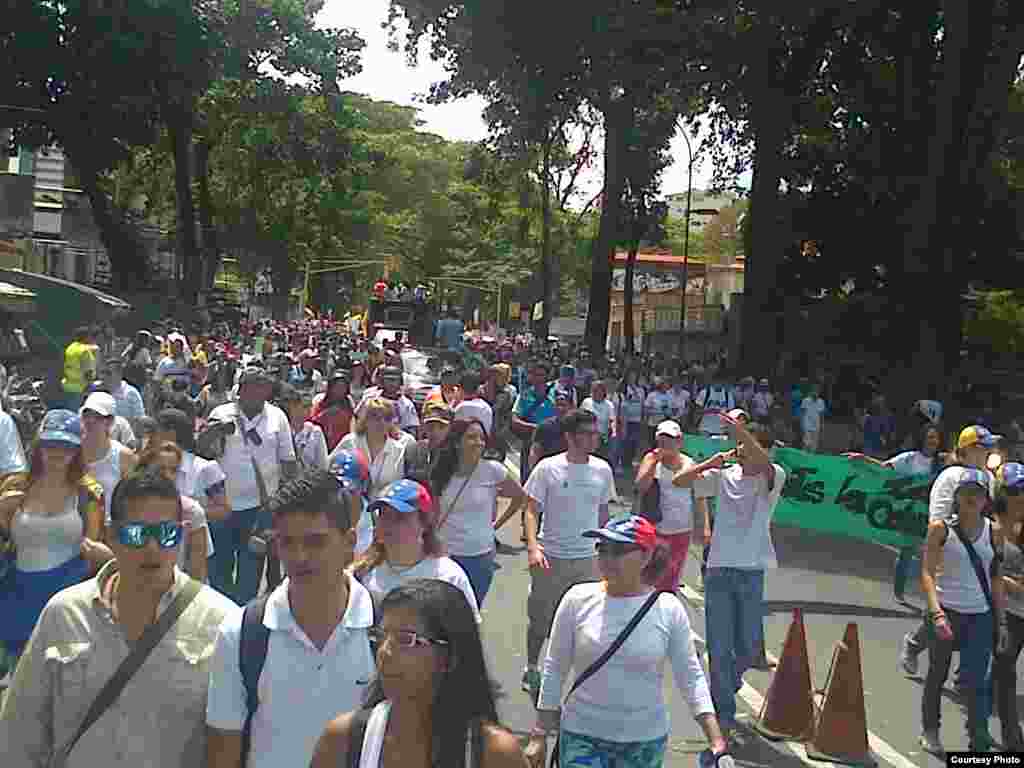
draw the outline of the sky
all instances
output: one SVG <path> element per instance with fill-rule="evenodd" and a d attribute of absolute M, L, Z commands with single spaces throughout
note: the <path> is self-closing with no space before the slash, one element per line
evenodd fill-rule
<path fill-rule="evenodd" d="M 441 105 L 423 104 L 421 98 L 433 83 L 445 79 L 443 68 L 422 49 L 417 68 L 407 66 L 404 54 L 392 52 L 387 48 L 388 33 L 380 26 L 387 19 L 389 0 L 328 0 L 317 21 L 323 27 L 353 27 L 366 42 L 362 58 L 363 69 L 360 75 L 341 81 L 340 88 L 365 94 L 376 100 L 387 100 L 403 105 L 419 107 L 424 129 L 450 140 L 479 141 L 487 136 L 487 128 L 482 116 L 484 100 L 474 96 Z M 662 191 L 665 195 L 687 191 L 687 150 L 684 139 L 677 135 L 671 143 L 673 162 L 663 176 Z M 710 180 L 712 167 L 698 157 L 694 167 L 694 189 L 703 188 Z M 601 179 L 599 170 L 582 184 L 584 195 L 589 197 L 600 189 Z M 699 141 L 691 139 L 691 144 L 696 151 Z"/>

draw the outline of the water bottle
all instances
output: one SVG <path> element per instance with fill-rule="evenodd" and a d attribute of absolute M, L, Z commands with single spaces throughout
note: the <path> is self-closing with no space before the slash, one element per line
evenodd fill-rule
<path fill-rule="evenodd" d="M 729 753 L 723 753 L 716 757 L 716 756 L 709 748 L 698 754 L 698 768 L 737 768 L 734 759 Z"/>

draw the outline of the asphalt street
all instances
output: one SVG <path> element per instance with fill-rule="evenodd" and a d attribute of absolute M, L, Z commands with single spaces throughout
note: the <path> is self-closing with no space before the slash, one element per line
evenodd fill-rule
<path fill-rule="evenodd" d="M 894 551 L 851 539 L 815 535 L 798 529 L 775 528 L 772 534 L 781 567 L 769 573 L 766 580 L 766 649 L 770 658 L 779 656 L 796 607 L 803 609 L 813 684 L 817 690 L 825 687 L 833 651 L 850 621 L 858 624 L 870 747 L 879 764 L 899 768 L 940 766 L 945 763 L 918 748 L 923 675 L 927 670 L 927 653 L 920 656 L 919 677 L 907 678 L 898 662 L 900 638 L 917 627 L 923 600 L 919 592 L 910 592 L 910 606 L 896 603 L 891 596 L 891 569 Z M 504 724 L 518 732 L 529 730 L 534 720 L 533 706 L 519 684 L 525 660 L 525 609 L 529 583 L 525 551 L 520 549 L 518 520 L 511 520 L 498 535 L 507 546 L 498 555 L 499 570 L 484 606 L 483 634 L 493 678 L 504 690 L 498 706 Z M 704 745 L 699 730 L 678 690 L 666 690 L 671 713 L 671 731 L 667 767 L 692 766 Z M 808 759 L 801 745 L 768 742 L 749 729 L 736 753 L 738 764 L 750 766 L 828 766 Z M 699 551 L 694 547 L 684 570 L 681 598 L 686 603 L 694 632 L 700 639 L 705 636 L 704 603 L 698 580 Z M 950 691 L 951 679 L 943 696 L 941 737 L 947 750 L 964 750 L 967 746 L 963 709 Z M 771 672 L 750 671 L 739 696 L 741 723 L 755 719 L 771 680 Z M 618 478 L 622 503 L 613 507 L 613 514 L 625 514 L 629 509 L 631 489 Z M 989 731 L 998 740 L 1000 732 L 998 720 L 993 717 Z"/>

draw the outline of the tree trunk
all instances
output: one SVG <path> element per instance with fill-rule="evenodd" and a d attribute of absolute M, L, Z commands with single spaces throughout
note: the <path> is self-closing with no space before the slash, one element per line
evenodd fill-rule
<path fill-rule="evenodd" d="M 551 320 L 558 311 L 559 284 L 557 264 L 553 254 L 551 239 L 552 213 L 551 200 L 551 145 L 552 137 L 549 129 L 542 150 L 543 154 L 542 165 L 542 194 L 541 277 L 543 304 L 543 317 L 537 324 L 535 333 L 542 338 L 548 338 Z"/>
<path fill-rule="evenodd" d="M 625 267 L 624 282 L 624 305 L 623 330 L 625 345 L 625 353 L 628 358 L 632 358 L 635 353 L 635 335 L 633 301 L 633 289 L 636 259 L 639 248 L 639 239 L 635 238 L 631 241 Z"/>
<path fill-rule="evenodd" d="M 80 158 L 89 156 L 85 152 L 80 153 L 64 145 L 72 165 L 78 173 L 82 188 L 89 200 L 92 214 L 111 265 L 111 277 L 114 291 L 134 291 L 144 288 L 148 278 L 148 262 L 144 254 L 140 258 L 138 241 L 129 232 L 129 224 L 123 219 L 119 210 L 100 187 L 98 174 L 91 163 Z"/>
<path fill-rule="evenodd" d="M 191 111 L 186 108 L 175 108 L 173 116 L 167 120 L 168 128 L 172 143 L 175 167 L 175 183 L 179 256 L 182 270 L 179 296 L 188 307 L 195 304 L 198 291 L 198 267 L 200 260 L 196 231 L 196 217 L 192 189 L 192 144 L 193 124 Z"/>
<path fill-rule="evenodd" d="M 784 254 L 786 238 L 780 218 L 779 182 L 784 168 L 782 150 L 787 128 L 786 110 L 782 109 L 780 96 L 769 96 L 758 101 L 761 108 L 754 111 L 756 121 L 755 134 L 754 166 L 749 211 L 750 221 L 749 250 L 745 262 L 744 291 L 741 334 L 741 364 L 745 371 L 772 371 L 779 341 L 776 331 L 779 310 L 777 276 Z"/>
<path fill-rule="evenodd" d="M 271 280 L 273 291 L 271 302 L 273 320 L 282 321 L 287 320 L 290 306 L 291 291 L 294 286 L 298 272 L 292 261 L 286 244 L 275 245 L 275 251 L 271 260 Z"/>
<path fill-rule="evenodd" d="M 627 136 L 634 119 L 633 107 L 626 97 L 617 102 L 609 102 L 603 110 L 605 129 L 604 176 L 604 193 L 598 234 L 591 246 L 591 289 L 584 341 L 594 354 L 602 354 L 606 348 L 610 311 L 610 298 L 612 274 L 616 244 L 619 240 L 622 200 L 625 178 L 623 161 L 626 150 Z"/>
<path fill-rule="evenodd" d="M 201 240 L 203 255 L 199 272 L 199 291 L 208 291 L 212 289 L 219 269 L 221 258 L 218 233 L 215 222 L 212 198 L 210 191 L 209 167 L 210 145 L 208 140 L 204 138 L 199 140 L 195 148 L 196 174 L 198 186 L 199 220 L 202 235 Z"/>

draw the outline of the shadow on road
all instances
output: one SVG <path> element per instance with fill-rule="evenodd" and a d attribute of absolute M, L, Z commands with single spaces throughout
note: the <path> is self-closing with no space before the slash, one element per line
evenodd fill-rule
<path fill-rule="evenodd" d="M 895 557 L 894 552 L 880 545 L 851 538 L 815 533 L 804 529 L 774 526 L 772 530 L 772 537 L 781 568 L 854 577 L 891 584 Z"/>
<path fill-rule="evenodd" d="M 767 600 L 765 604 L 765 613 L 790 613 L 796 608 L 807 614 L 902 619 L 914 619 L 919 617 L 920 613 L 916 610 L 904 610 L 880 608 L 849 604 L 811 601 L 777 601 Z"/>

